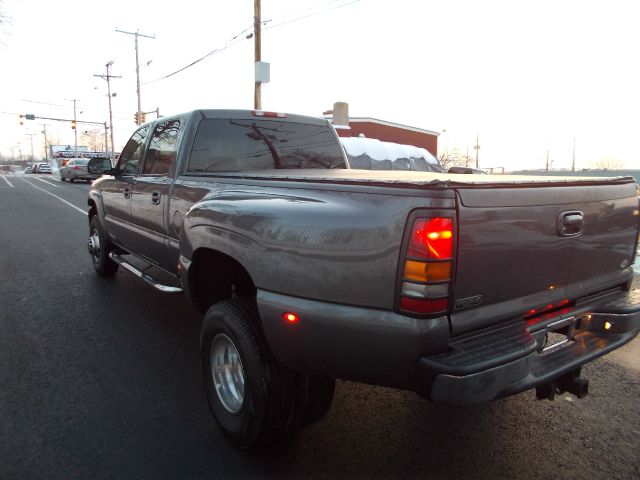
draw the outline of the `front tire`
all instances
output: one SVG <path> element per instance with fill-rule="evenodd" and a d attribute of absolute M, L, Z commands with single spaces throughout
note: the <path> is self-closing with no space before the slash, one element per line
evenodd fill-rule
<path fill-rule="evenodd" d="M 278 364 L 270 355 L 261 342 L 255 329 L 257 314 L 252 306 L 240 300 L 225 300 L 211 306 L 204 317 L 201 335 L 201 357 L 203 380 L 206 396 L 214 418 L 226 436 L 235 443 L 243 447 L 267 443 L 284 435 L 292 424 L 294 410 L 295 388 L 295 373 Z"/>
<path fill-rule="evenodd" d="M 109 253 L 114 248 L 104 233 L 98 219 L 97 214 L 92 216 L 90 223 L 90 230 L 88 242 L 88 247 L 96 273 L 101 276 L 112 276 L 117 272 L 119 265 L 109 257 Z"/>

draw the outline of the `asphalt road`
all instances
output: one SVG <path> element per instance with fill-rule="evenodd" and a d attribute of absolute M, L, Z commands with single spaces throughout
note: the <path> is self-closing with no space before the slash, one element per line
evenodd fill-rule
<path fill-rule="evenodd" d="M 327 418 L 288 441 L 259 451 L 240 451 L 226 441 L 211 418 L 201 386 L 198 347 L 200 317 L 182 296 L 165 296 L 123 271 L 110 280 L 95 276 L 86 249 L 88 225 L 85 209 L 88 185 L 61 183 L 51 176 L 19 175 L 0 177 L 0 465 L 0 479 L 141 478 L 391 478 L 625 479 L 640 478 L 640 338 L 586 367 L 583 374 L 590 379 L 590 395 L 581 401 L 566 395 L 553 402 L 536 400 L 532 391 L 480 407 L 454 408 L 432 404 L 411 393 L 339 381 L 334 404 Z"/>

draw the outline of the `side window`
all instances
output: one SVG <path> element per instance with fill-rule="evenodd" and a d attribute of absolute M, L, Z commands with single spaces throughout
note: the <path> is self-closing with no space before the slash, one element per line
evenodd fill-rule
<path fill-rule="evenodd" d="M 156 124 L 152 134 L 149 146 L 143 168 L 142 174 L 160 176 L 167 176 L 171 173 L 176 161 L 177 147 L 177 143 L 180 125 L 180 119 L 170 119 Z"/>
<path fill-rule="evenodd" d="M 415 170 L 418 171 L 427 172 L 431 170 L 428 168 L 427 161 L 423 158 L 419 157 L 415 157 L 411 159 L 413 160 L 415 166 Z"/>
<path fill-rule="evenodd" d="M 139 167 L 150 125 L 145 125 L 141 127 L 134 133 L 125 146 L 120 156 L 117 169 L 124 175 L 137 175 Z"/>

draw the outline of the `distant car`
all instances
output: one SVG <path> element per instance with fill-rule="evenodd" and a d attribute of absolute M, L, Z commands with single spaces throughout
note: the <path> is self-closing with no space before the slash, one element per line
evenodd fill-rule
<path fill-rule="evenodd" d="M 47 163 L 42 162 L 40 163 L 33 164 L 32 173 L 51 174 L 52 174 L 52 170 L 50 165 Z"/>
<path fill-rule="evenodd" d="M 88 158 L 75 158 L 69 160 L 64 167 L 59 168 L 59 175 L 61 180 L 64 181 L 68 180 L 73 183 L 77 180 L 81 180 L 89 182 L 94 180 L 100 177 L 100 175 L 91 173 L 88 172 L 87 167 L 89 160 Z M 104 160 L 110 164 L 110 160 L 105 158 Z"/>
<path fill-rule="evenodd" d="M 24 173 L 27 174 L 33 173 L 32 166 L 28 165 L 30 166 L 26 166 L 25 171 Z"/>
<path fill-rule="evenodd" d="M 339 137 L 352 169 L 409 171 L 432 172 L 440 172 L 444 171 L 437 158 L 424 148 L 391 142 L 381 141 L 377 139 L 362 137 Z"/>
<path fill-rule="evenodd" d="M 468 167 L 461 167 L 456 166 L 448 168 L 448 173 L 465 174 L 488 174 L 487 172 L 482 170 Z"/>

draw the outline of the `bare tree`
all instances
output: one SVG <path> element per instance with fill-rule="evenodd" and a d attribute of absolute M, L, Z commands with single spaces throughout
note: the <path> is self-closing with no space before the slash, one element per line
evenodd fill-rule
<path fill-rule="evenodd" d="M 2 34 L 7 26 L 10 24 L 10 19 L 5 13 L 3 6 L 3 2 L 4 1 L 0 0 L 0 45 L 3 45 L 2 37 L 3 35 Z"/>
<path fill-rule="evenodd" d="M 60 145 L 61 140 L 59 136 L 49 132 L 47 136 L 47 143 L 45 146 L 48 158 L 51 154 L 51 146 L 54 145 Z"/>
<path fill-rule="evenodd" d="M 469 158 L 466 156 L 460 153 L 457 148 L 450 149 L 446 148 L 441 151 L 437 158 L 442 166 L 446 169 L 455 166 L 468 166 L 469 162 Z"/>
<path fill-rule="evenodd" d="M 104 151 L 104 133 L 99 130 L 86 130 L 81 134 L 80 139 L 82 143 L 86 144 L 90 151 Z"/>

